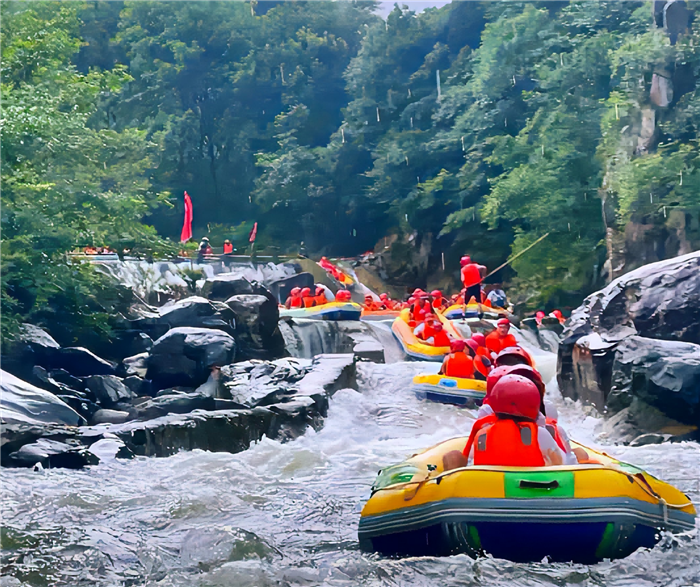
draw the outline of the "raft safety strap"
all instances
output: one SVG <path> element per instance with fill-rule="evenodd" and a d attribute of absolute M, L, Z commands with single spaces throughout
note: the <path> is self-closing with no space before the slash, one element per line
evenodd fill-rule
<path fill-rule="evenodd" d="M 658 503 L 662 506 L 664 519 L 664 523 L 668 523 L 668 508 L 681 510 L 685 508 L 693 505 L 692 501 L 680 504 L 675 504 L 669 503 L 661 496 L 656 493 L 651 487 L 648 482 L 641 473 L 634 475 L 628 475 L 629 478 L 634 481 L 650 496 L 656 499 Z"/>

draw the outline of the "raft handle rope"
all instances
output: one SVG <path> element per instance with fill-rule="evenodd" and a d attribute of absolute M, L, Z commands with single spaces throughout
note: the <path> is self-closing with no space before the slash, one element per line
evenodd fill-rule
<path fill-rule="evenodd" d="M 663 509 L 664 523 L 668 523 L 668 508 L 680 510 L 693 505 L 692 501 L 681 504 L 668 503 L 664 498 L 656 493 L 641 473 L 639 473 L 634 475 L 626 474 L 630 480 L 630 481 L 635 482 L 642 488 L 644 492 L 655 499 Z"/>

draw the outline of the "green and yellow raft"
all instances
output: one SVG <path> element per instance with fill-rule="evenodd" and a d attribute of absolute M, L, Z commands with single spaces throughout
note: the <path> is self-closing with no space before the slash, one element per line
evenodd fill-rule
<path fill-rule="evenodd" d="M 397 465 L 382 469 L 372 489 L 372 495 L 363 508 L 359 525 L 359 541 L 362 549 L 388 555 L 437 556 L 465 553 L 473 557 L 485 554 L 518 562 L 535 562 L 548 558 L 552 561 L 590 563 L 627 556 L 639 548 L 655 546 L 661 531 L 682 532 L 694 529 L 696 512 L 689 498 L 676 488 L 631 465 L 585 447 L 592 460 L 588 464 L 534 468 L 471 466 L 450 470 L 444 470 L 443 458 L 449 451 L 462 451 L 468 439 L 464 437 L 446 441 Z"/>

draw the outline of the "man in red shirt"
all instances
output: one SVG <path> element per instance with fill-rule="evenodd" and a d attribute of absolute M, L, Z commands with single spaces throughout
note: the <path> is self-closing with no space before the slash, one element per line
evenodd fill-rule
<path fill-rule="evenodd" d="M 469 256 L 465 256 L 460 259 L 461 271 L 461 280 L 465 288 L 464 301 L 468 304 L 473 296 L 477 303 L 481 303 L 482 299 L 481 288 L 481 284 L 486 272 L 486 267 L 472 262 Z"/>
<path fill-rule="evenodd" d="M 491 351 L 496 354 L 505 348 L 515 346 L 519 346 L 515 338 L 509 331 L 511 326 L 509 320 L 506 318 L 500 318 L 497 323 L 497 328 L 486 337 L 486 347 Z"/>

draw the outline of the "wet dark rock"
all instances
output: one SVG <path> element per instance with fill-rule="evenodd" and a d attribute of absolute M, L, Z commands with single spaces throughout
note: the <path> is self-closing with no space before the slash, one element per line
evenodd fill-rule
<path fill-rule="evenodd" d="M 290 318 L 286 318 L 280 321 L 279 327 L 289 354 L 295 357 L 312 358 L 321 354 L 341 354 L 354 353 L 360 358 L 384 363 L 384 346 L 375 336 L 373 329 L 368 323 L 360 321 L 332 321 Z"/>
<path fill-rule="evenodd" d="M 282 359 L 271 362 L 250 361 L 222 367 L 217 396 L 224 399 L 230 399 L 239 404 L 249 407 L 272 404 L 280 401 L 285 397 L 295 394 L 298 390 L 298 384 L 309 371 L 311 367 L 311 362 L 307 360 L 289 359 Z"/>
<path fill-rule="evenodd" d="M 102 408 L 96 411 L 90 420 L 90 424 L 93 425 L 109 423 L 114 424 L 119 424 L 127 421 L 131 418 L 129 412 L 125 411 Z"/>
<path fill-rule="evenodd" d="M 82 379 L 73 376 L 64 369 L 53 369 L 48 374 L 53 380 L 69 388 L 81 391 L 85 390 L 85 383 Z"/>
<path fill-rule="evenodd" d="M 212 367 L 226 365 L 233 362 L 236 351 L 236 344 L 234 338 L 225 332 L 211 329 L 182 327 L 173 329 L 156 341 L 148 359 L 147 378 L 152 381 L 156 389 L 177 385 L 187 385 L 198 386 L 206 381 Z"/>
<path fill-rule="evenodd" d="M 138 329 L 126 329 L 117 331 L 114 337 L 113 344 L 111 345 L 115 352 L 116 357 L 119 359 L 149 351 L 153 345 L 153 339 L 146 333 Z"/>
<path fill-rule="evenodd" d="M 82 420 L 81 416 L 73 409 L 50 392 L 39 388 L 4 371 L 0 371 L 0 417 L 3 422 L 20 422 L 32 424 L 43 424 L 56 423 L 74 425 L 80 424 Z"/>
<path fill-rule="evenodd" d="M 42 438 L 33 443 L 24 445 L 18 450 L 8 455 L 8 463 L 3 463 L 4 465 L 24 467 L 32 467 L 39 462 L 45 468 L 53 468 L 57 467 L 74 469 L 78 469 L 88 465 L 98 464 L 99 459 L 78 442 L 63 442 Z"/>
<path fill-rule="evenodd" d="M 152 386 L 150 381 L 134 375 L 131 376 L 125 377 L 123 381 L 124 385 L 136 396 L 148 396 L 152 395 Z"/>
<path fill-rule="evenodd" d="M 262 285 L 256 282 L 252 282 L 235 274 L 220 274 L 209 278 L 205 281 L 201 289 L 201 295 L 211 300 L 223 301 L 235 295 L 247 295 L 262 294 L 261 289 L 267 291 Z"/>
<path fill-rule="evenodd" d="M 595 405 L 599 410 L 614 413 L 627 407 L 635 398 L 679 421 L 692 425 L 700 424 L 700 407 L 698 348 L 700 341 L 700 251 L 687 255 L 647 265 L 620 277 L 602 290 L 589 296 L 566 323 L 558 353 L 558 382 L 563 395 Z"/>
<path fill-rule="evenodd" d="M 143 420 L 147 420 L 161 417 L 170 414 L 186 414 L 196 410 L 215 410 L 215 403 L 213 398 L 196 392 L 188 393 L 179 392 L 160 396 L 146 401 L 140 404 L 131 410 L 130 415 L 131 419 Z"/>
<path fill-rule="evenodd" d="M 134 376 L 145 378 L 147 373 L 149 353 L 144 352 L 139 354 L 128 357 L 122 360 L 122 365 L 119 373 L 125 377 Z"/>
<path fill-rule="evenodd" d="M 101 407 L 93 401 L 85 397 L 86 393 L 74 391 L 74 395 L 60 394 L 56 396 L 74 410 L 86 421 L 90 421 L 93 414 Z"/>
<path fill-rule="evenodd" d="M 250 294 L 241 294 L 232 296 L 226 300 L 226 304 L 232 312 L 235 325 L 235 335 L 240 351 L 241 358 L 249 358 L 270 359 L 282 356 L 285 352 L 284 340 L 278 328 L 279 312 L 277 301 L 267 291 L 268 295 Z"/>
<path fill-rule="evenodd" d="M 105 360 L 99 357 L 87 349 L 80 347 L 69 347 L 60 349 L 54 359 L 54 367 L 66 370 L 71 374 L 79 377 L 95 375 L 110 375 L 115 374 L 116 364 Z"/>
<path fill-rule="evenodd" d="M 108 408 L 121 401 L 131 399 L 134 395 L 121 379 L 113 375 L 98 375 L 87 378 L 86 382 L 86 386 L 95 396 L 98 402 L 104 407 Z"/>
<path fill-rule="evenodd" d="M 660 341 L 639 337 L 630 337 L 617 345 L 614 354 L 611 386 L 607 399 L 608 408 L 614 412 L 627 408 L 635 397 L 654 407 L 675 420 L 692 425 L 700 425 L 700 345 L 678 342 Z"/>
<path fill-rule="evenodd" d="M 231 331 L 231 325 L 219 312 L 226 309 L 223 305 L 199 296 L 193 296 L 169 303 L 158 309 L 157 315 L 140 320 L 139 324 L 142 328 L 149 329 L 155 337 L 160 337 L 172 328 L 183 327 L 217 328 L 226 331 Z"/>
<path fill-rule="evenodd" d="M 59 344 L 43 329 L 37 326 L 29 324 L 25 324 L 20 327 L 20 331 L 15 341 L 7 345 L 3 352 L 2 361 L 3 370 L 27 380 L 31 379 L 33 366 L 38 365 L 46 367 L 50 367 L 60 348 Z"/>

